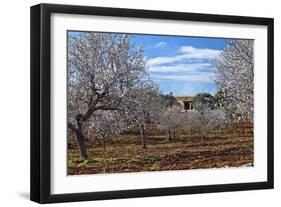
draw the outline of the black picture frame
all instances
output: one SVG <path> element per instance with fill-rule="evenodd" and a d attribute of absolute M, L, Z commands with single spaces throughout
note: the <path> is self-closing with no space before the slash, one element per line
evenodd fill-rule
<path fill-rule="evenodd" d="M 40 4 L 31 7 L 31 55 L 30 59 L 31 65 L 31 146 L 30 159 L 31 163 L 30 186 L 30 200 L 41 203 L 81 201 L 111 199 L 157 196 L 203 193 L 265 189 L 272 189 L 274 186 L 274 154 L 273 139 L 274 123 L 274 76 L 273 72 L 274 54 L 274 19 L 268 18 L 205 14 L 144 10 L 79 6 L 47 4 Z M 267 60 L 268 58 L 267 71 L 268 78 L 267 91 L 268 94 L 267 101 L 268 106 L 267 111 L 268 115 L 267 120 L 267 181 L 263 182 L 255 182 L 232 184 L 225 184 L 196 186 L 144 189 L 128 190 L 66 194 L 51 194 L 50 173 L 51 168 L 50 155 L 51 144 L 50 141 L 51 118 L 50 109 L 51 94 L 50 53 L 50 34 L 51 30 L 50 15 L 53 13 L 59 13 L 123 17 L 145 18 L 169 20 L 175 20 L 214 23 L 225 23 L 255 25 L 262 25 L 267 26 Z"/>

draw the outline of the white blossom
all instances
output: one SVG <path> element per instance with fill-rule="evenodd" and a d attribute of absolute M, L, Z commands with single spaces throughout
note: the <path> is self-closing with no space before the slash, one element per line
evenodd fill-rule
<path fill-rule="evenodd" d="M 223 100 L 223 104 L 227 112 L 233 120 L 244 120 L 253 121 L 254 105 L 253 107 L 254 89 L 254 47 L 254 40 L 234 40 L 229 42 L 228 46 L 223 50 L 218 59 L 215 60 L 213 64 L 217 69 L 215 81 L 221 90 L 224 95 Z"/>

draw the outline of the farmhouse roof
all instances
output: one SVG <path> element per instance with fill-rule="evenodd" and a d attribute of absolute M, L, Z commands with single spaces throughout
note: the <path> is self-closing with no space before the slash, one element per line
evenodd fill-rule
<path fill-rule="evenodd" d="M 195 97 L 191 96 L 177 96 L 174 98 L 178 101 L 193 101 L 193 98 Z"/>

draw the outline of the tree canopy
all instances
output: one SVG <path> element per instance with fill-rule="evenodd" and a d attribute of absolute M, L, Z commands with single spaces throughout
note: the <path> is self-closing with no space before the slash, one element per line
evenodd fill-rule
<path fill-rule="evenodd" d="M 253 107 L 254 99 L 254 40 L 233 40 L 228 42 L 228 46 L 222 51 L 219 57 L 212 64 L 217 68 L 217 72 L 215 82 L 217 84 L 223 95 L 222 102 L 225 108 L 231 119 L 236 120 L 244 120 L 253 121 L 254 105 Z"/>

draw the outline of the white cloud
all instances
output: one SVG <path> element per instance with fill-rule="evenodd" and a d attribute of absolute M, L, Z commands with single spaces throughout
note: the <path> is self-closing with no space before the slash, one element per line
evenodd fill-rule
<path fill-rule="evenodd" d="M 156 65 L 167 64 L 172 63 L 183 60 L 185 59 L 185 55 L 178 55 L 176 56 L 164 57 L 160 57 L 152 58 L 148 60 L 148 65 L 151 66 Z"/>
<path fill-rule="evenodd" d="M 207 73 L 209 74 L 205 74 L 187 75 L 156 75 L 158 76 L 153 78 L 156 80 L 169 80 L 186 81 L 193 82 L 209 83 L 213 83 L 213 80 L 215 76 L 215 74 L 211 73 Z"/>
<path fill-rule="evenodd" d="M 197 72 L 198 70 L 211 67 L 211 64 L 209 63 L 191 63 L 187 64 L 180 64 L 168 66 L 164 65 L 160 65 L 150 66 L 148 69 L 149 72 L 158 72 L 162 73 L 169 72 Z"/>
<path fill-rule="evenodd" d="M 181 61 L 195 61 L 199 62 L 205 60 L 210 60 L 215 58 L 219 55 L 221 51 L 220 50 L 206 49 L 195 48 L 191 46 L 182 46 L 179 51 L 181 54 L 173 56 L 160 57 L 152 58 L 148 60 L 148 65 L 151 66 L 159 65 L 164 64 L 169 64 Z"/>
<path fill-rule="evenodd" d="M 172 56 L 167 56 L 152 58 L 147 60 L 148 66 L 148 70 L 151 74 L 152 78 L 155 80 L 167 80 L 186 81 L 193 82 L 212 83 L 215 75 L 215 68 L 211 66 L 210 60 L 217 58 L 221 51 L 222 50 L 217 50 L 205 48 L 204 49 L 200 48 L 196 48 L 191 46 L 181 46 L 176 55 Z"/>
<path fill-rule="evenodd" d="M 165 42 L 159 42 L 153 46 L 157 48 L 158 47 L 162 48 L 167 46 L 167 43 Z"/>
<path fill-rule="evenodd" d="M 208 49 L 207 48 L 203 49 L 199 48 L 195 48 L 191 46 L 183 46 L 180 48 L 180 52 L 185 54 L 189 54 L 190 56 L 191 57 L 197 59 L 213 59 L 217 57 L 220 53 L 221 52 L 220 50 Z"/>

